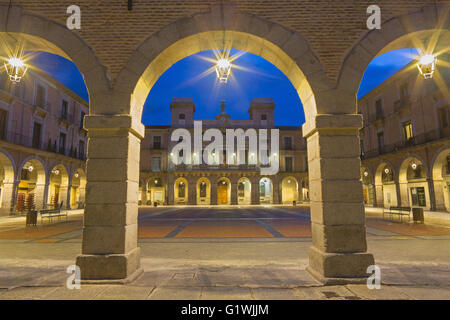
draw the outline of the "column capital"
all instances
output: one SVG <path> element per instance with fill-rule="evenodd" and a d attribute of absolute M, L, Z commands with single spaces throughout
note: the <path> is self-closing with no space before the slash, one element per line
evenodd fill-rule
<path fill-rule="evenodd" d="M 84 125 L 90 134 L 93 131 L 105 131 L 109 130 L 113 131 L 118 130 L 127 130 L 132 133 L 136 136 L 141 139 L 145 136 L 145 126 L 139 122 L 129 115 L 89 115 L 85 117 Z"/>
<path fill-rule="evenodd" d="M 305 123 L 303 127 L 303 136 L 306 138 L 318 131 L 328 131 L 332 132 L 341 131 L 349 131 L 358 130 L 363 127 L 363 122 L 362 115 L 358 114 L 318 114 L 313 121 Z"/>

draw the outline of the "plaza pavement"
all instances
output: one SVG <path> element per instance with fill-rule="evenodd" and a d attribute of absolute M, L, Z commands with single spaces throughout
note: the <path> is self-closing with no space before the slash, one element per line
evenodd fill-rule
<path fill-rule="evenodd" d="M 366 216 L 368 251 L 374 254 L 376 263 L 381 269 L 382 287 L 378 290 L 369 290 L 366 285 L 323 286 L 310 277 L 305 270 L 308 262 L 308 248 L 312 245 L 308 206 L 292 207 L 283 206 L 271 207 L 203 207 L 146 207 L 139 210 L 139 245 L 142 251 L 142 267 L 146 272 L 133 282 L 126 285 L 109 284 L 95 285 L 82 284 L 80 290 L 68 290 L 65 285 L 67 277 L 66 268 L 74 262 L 81 249 L 82 210 L 70 212 L 68 221 L 40 224 L 36 227 L 25 227 L 24 217 L 0 218 L 0 299 L 251 299 L 450 299 L 450 224 L 445 213 L 425 213 L 425 224 L 412 224 L 383 221 L 379 209 L 368 208 Z"/>

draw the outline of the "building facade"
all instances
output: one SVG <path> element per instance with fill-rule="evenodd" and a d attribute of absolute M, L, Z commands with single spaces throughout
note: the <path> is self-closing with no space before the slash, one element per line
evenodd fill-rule
<path fill-rule="evenodd" d="M 84 116 L 88 114 L 88 102 L 84 100 L 60 83 L 41 71 L 33 69 L 27 71 L 26 76 L 18 83 L 11 82 L 6 73 L 0 73 L 0 215 L 18 214 L 30 209 L 50 208 L 62 205 L 63 208 L 80 208 L 84 206 L 86 178 L 85 169 L 85 160 L 87 140 L 87 132 L 83 127 Z"/>
<path fill-rule="evenodd" d="M 450 211 L 450 109 L 449 92 L 450 74 L 448 68 L 439 68 L 438 60 L 438 70 L 433 79 L 425 79 L 419 74 L 415 65 L 411 63 L 381 84 L 358 101 L 358 108 L 364 119 L 364 127 L 360 130 L 362 164 L 361 173 L 365 204 L 381 207 L 400 206 L 418 206 L 430 210 Z M 439 58 L 448 61 L 448 56 Z"/>
<path fill-rule="evenodd" d="M 202 120 L 202 126 L 203 132 L 210 128 L 216 128 L 225 134 L 226 129 L 279 129 L 279 154 L 271 154 L 277 157 L 280 165 L 279 172 L 274 175 L 262 175 L 260 171 L 261 165 L 259 159 L 253 165 L 250 157 L 257 157 L 249 149 L 248 138 L 245 147 L 245 164 L 238 164 L 237 160 L 231 164 L 227 161 L 225 151 L 220 163 L 210 164 L 178 164 L 173 160 L 176 155 L 171 150 L 178 141 L 171 141 L 172 133 L 178 128 L 186 128 L 193 133 L 195 106 L 191 98 L 172 98 L 171 109 L 171 124 L 167 126 L 146 126 L 144 139 L 141 144 L 141 157 L 139 199 L 139 204 L 150 205 L 156 203 L 173 205 L 230 205 L 275 204 L 309 201 L 307 170 L 306 144 L 302 134 L 301 127 L 275 127 L 273 99 L 253 99 L 248 111 L 250 116 L 250 120 L 232 120 L 225 110 L 225 102 L 221 106 L 221 113 L 213 120 Z M 208 144 L 204 142 L 203 149 Z M 198 156 L 194 152 L 192 157 Z M 236 157 L 235 152 L 231 157 Z"/>

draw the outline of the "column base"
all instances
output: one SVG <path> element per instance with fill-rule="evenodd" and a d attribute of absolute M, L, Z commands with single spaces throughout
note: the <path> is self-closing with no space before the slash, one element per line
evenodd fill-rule
<path fill-rule="evenodd" d="M 370 274 L 366 273 L 368 267 L 375 264 L 373 255 L 369 253 L 325 253 L 312 246 L 309 253 L 309 265 L 306 269 L 314 279 L 325 285 L 333 285 L 355 283 L 365 283 Z"/>
<path fill-rule="evenodd" d="M 140 248 L 138 247 L 125 254 L 95 255 L 87 255 L 83 254 L 78 256 L 75 263 L 80 267 L 82 283 L 96 283 L 100 284 L 113 283 L 128 283 L 134 280 L 144 272 L 140 266 Z"/>

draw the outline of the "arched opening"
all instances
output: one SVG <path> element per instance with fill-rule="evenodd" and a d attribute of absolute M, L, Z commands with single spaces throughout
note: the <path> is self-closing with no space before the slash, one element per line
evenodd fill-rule
<path fill-rule="evenodd" d="M 153 177 L 148 180 L 147 185 L 147 205 L 152 205 L 156 202 L 159 205 L 164 204 L 166 196 L 165 191 L 165 187 L 163 179 L 159 177 Z"/>
<path fill-rule="evenodd" d="M 238 204 L 241 205 L 250 205 L 251 203 L 251 183 L 249 179 L 245 177 L 243 177 L 238 180 L 237 189 L 237 196 Z"/>
<path fill-rule="evenodd" d="M 15 173 L 15 165 L 10 155 L 0 150 L 0 216 L 9 214 L 11 207 L 13 196 Z"/>
<path fill-rule="evenodd" d="M 188 202 L 188 191 L 189 193 L 188 186 L 188 182 L 185 178 L 181 177 L 180 177 L 175 180 L 174 185 L 174 204 L 177 205 L 186 205 Z"/>
<path fill-rule="evenodd" d="M 217 184 L 217 204 L 220 205 L 227 205 L 231 204 L 231 183 L 229 179 L 224 177 L 222 177 L 218 179 Z"/>
<path fill-rule="evenodd" d="M 51 169 L 49 173 L 49 180 L 47 202 L 47 207 L 52 208 L 56 208 L 63 207 L 65 204 L 67 207 L 68 191 L 68 184 L 69 180 L 68 173 L 64 165 L 58 164 Z"/>
<path fill-rule="evenodd" d="M 376 171 L 375 180 L 375 184 L 377 189 L 376 194 L 380 196 L 380 199 L 377 199 L 377 203 L 381 204 L 386 208 L 393 206 L 398 206 L 397 185 L 395 179 L 395 175 L 392 166 L 386 163 L 381 163 L 378 167 Z"/>
<path fill-rule="evenodd" d="M 450 212 L 450 148 L 446 148 L 438 153 L 434 161 L 432 171 L 436 204 L 436 210 L 444 210 Z"/>
<path fill-rule="evenodd" d="M 308 178 L 304 178 L 301 183 L 302 189 L 301 188 L 302 196 L 301 194 L 303 203 L 304 202 L 308 202 L 310 201 L 309 186 L 309 180 Z"/>
<path fill-rule="evenodd" d="M 272 181 L 270 178 L 264 177 L 260 179 L 259 184 L 259 191 L 260 203 L 263 204 L 272 204 L 273 202 L 273 186 Z"/>
<path fill-rule="evenodd" d="M 401 164 L 399 172 L 399 183 L 400 193 L 402 201 L 402 205 L 413 207 L 423 207 L 429 209 L 430 207 L 430 203 L 429 190 L 427 180 L 427 172 L 422 162 L 416 157 L 408 157 Z"/>
<path fill-rule="evenodd" d="M 299 197 L 298 190 L 298 184 L 297 180 L 293 177 L 285 177 L 282 181 L 282 203 L 285 204 L 292 204 L 294 200 L 295 201 L 298 201 L 298 195 Z"/>
<path fill-rule="evenodd" d="M 205 177 L 201 177 L 203 178 L 198 179 L 197 184 L 197 204 L 200 205 L 209 205 L 211 202 L 210 196 L 211 192 L 211 185 L 209 179 Z"/>
<path fill-rule="evenodd" d="M 373 206 L 374 204 L 375 197 L 374 196 L 375 193 L 374 184 L 373 178 L 368 168 L 362 167 L 361 170 L 361 179 L 363 187 L 363 190 L 364 204 Z"/>
<path fill-rule="evenodd" d="M 44 197 L 46 178 L 45 168 L 41 160 L 35 158 L 31 158 L 24 163 L 19 169 L 19 182 L 16 200 L 16 212 L 23 212 L 27 210 L 44 208 L 46 202 Z"/>
<path fill-rule="evenodd" d="M 84 170 L 81 168 L 79 168 L 74 171 L 71 181 L 70 200 L 70 209 L 83 209 L 85 206 L 86 179 L 86 175 Z"/>

